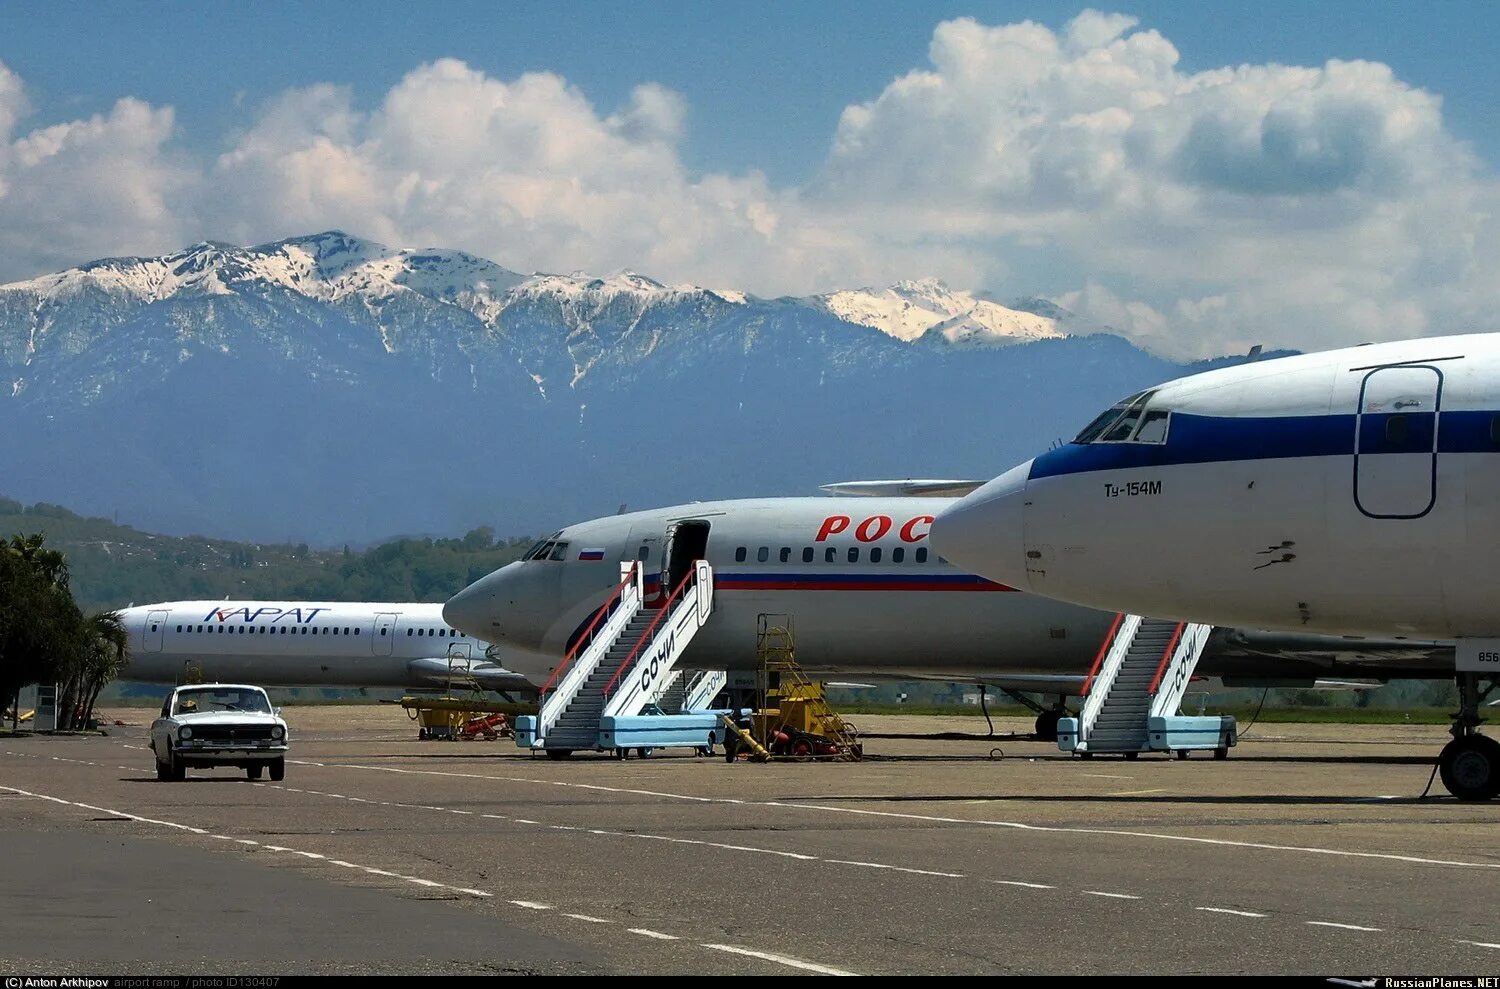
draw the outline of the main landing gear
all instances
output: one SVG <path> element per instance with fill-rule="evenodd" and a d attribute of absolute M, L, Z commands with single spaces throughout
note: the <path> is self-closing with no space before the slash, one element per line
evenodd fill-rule
<path fill-rule="evenodd" d="M 1443 749 L 1439 757 L 1439 773 L 1446 790 L 1461 800 L 1475 801 L 1492 799 L 1500 794 L 1500 741 L 1477 733 L 1481 720 L 1478 711 L 1479 706 L 1496 687 L 1494 680 L 1481 692 L 1478 673 L 1460 672 L 1456 676 L 1460 699 L 1460 707 L 1451 730 L 1453 738 Z"/>

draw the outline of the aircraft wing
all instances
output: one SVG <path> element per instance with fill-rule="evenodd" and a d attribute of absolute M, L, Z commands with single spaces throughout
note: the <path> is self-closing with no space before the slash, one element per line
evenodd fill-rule
<path fill-rule="evenodd" d="M 987 482 L 980 480 L 938 479 L 906 479 L 902 480 L 876 480 L 841 482 L 821 485 L 820 490 L 831 495 L 870 497 L 963 497 Z"/>

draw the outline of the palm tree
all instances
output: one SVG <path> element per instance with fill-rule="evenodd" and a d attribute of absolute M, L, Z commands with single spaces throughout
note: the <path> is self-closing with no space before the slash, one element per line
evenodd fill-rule
<path fill-rule="evenodd" d="M 86 726 L 92 719 L 94 706 L 102 689 L 123 671 L 128 661 L 129 643 L 128 631 L 119 613 L 114 611 L 94 613 L 86 622 L 86 631 L 88 639 L 84 676 L 82 725 Z"/>

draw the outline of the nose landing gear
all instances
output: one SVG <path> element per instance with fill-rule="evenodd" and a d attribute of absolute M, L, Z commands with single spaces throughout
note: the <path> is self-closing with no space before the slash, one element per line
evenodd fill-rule
<path fill-rule="evenodd" d="M 1439 755 L 1439 774 L 1446 789 L 1459 800 L 1473 801 L 1488 800 L 1500 795 L 1500 741 L 1478 734 L 1478 727 L 1482 722 L 1478 712 L 1479 705 L 1496 687 L 1494 680 L 1481 692 L 1478 673 L 1460 672 L 1456 676 L 1460 699 L 1460 709 L 1454 716 L 1455 722 L 1451 730 L 1453 737 Z"/>

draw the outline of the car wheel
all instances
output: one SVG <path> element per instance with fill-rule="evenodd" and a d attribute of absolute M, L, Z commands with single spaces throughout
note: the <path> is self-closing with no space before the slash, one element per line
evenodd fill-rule
<path fill-rule="evenodd" d="M 158 781 L 169 781 L 172 779 L 170 762 L 162 762 L 159 758 L 155 763 L 156 767 L 156 775 Z"/>
<path fill-rule="evenodd" d="M 278 782 L 284 780 L 285 770 L 285 762 L 284 757 L 279 757 L 270 762 L 269 767 L 269 774 L 272 781 Z"/>
<path fill-rule="evenodd" d="M 256 762 L 246 767 L 247 778 L 251 780 L 259 780 L 262 776 L 264 766 Z"/>

